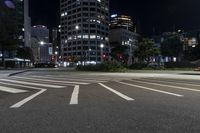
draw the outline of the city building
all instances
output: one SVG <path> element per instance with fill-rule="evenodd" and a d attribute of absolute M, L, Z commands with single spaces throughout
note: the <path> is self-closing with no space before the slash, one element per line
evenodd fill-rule
<path fill-rule="evenodd" d="M 12 35 L 9 36 L 13 36 L 13 39 L 17 39 L 19 41 L 16 41 L 18 46 L 16 47 L 20 48 L 31 47 L 31 33 L 30 29 L 31 25 L 31 20 L 29 16 L 29 0 L 8 0 L 0 3 L 1 4 L 8 10 L 10 10 L 9 17 L 9 18 L 13 25 L 10 26 L 13 26 L 14 24 L 15 29 L 13 29 Z M 17 64 L 19 60 L 15 60 L 17 55 L 17 50 L 13 50 L 11 51 L 0 51 L 1 54 L 0 54 L 2 58 L 5 58 L 5 62 L 7 60 L 11 60 L 16 62 Z M 17 66 L 16 64 L 15 66 Z"/>
<path fill-rule="evenodd" d="M 53 44 L 49 43 L 49 30 L 46 26 L 40 25 L 35 25 L 37 26 L 33 26 L 31 30 L 32 40 L 31 38 L 32 42 L 32 48 L 35 61 L 35 63 L 46 63 L 51 62 L 52 58 L 53 51 L 52 50 L 52 45 Z"/>
<path fill-rule="evenodd" d="M 29 16 L 29 0 L 13 0 L 14 6 L 15 4 L 15 9 L 16 11 L 13 17 L 13 18 L 17 24 L 17 35 L 20 42 L 20 47 L 31 47 L 31 20 Z"/>
<path fill-rule="evenodd" d="M 55 63 L 59 61 L 61 58 L 61 51 L 60 42 L 60 38 L 59 25 L 58 28 L 54 28 L 51 30 L 50 39 L 51 44 L 52 42 L 53 54 L 53 59 Z"/>
<path fill-rule="evenodd" d="M 135 28 L 135 25 L 134 24 L 131 16 L 124 15 L 120 15 L 115 14 L 111 15 L 111 19 L 110 28 L 112 29 L 116 29 L 121 28 L 126 29 L 132 32 L 134 32 Z"/>
<path fill-rule="evenodd" d="M 139 35 L 135 32 L 134 31 L 133 21 L 132 21 L 131 17 L 123 15 L 117 16 L 119 15 L 111 15 L 110 33 L 109 35 L 110 43 L 111 48 L 114 49 L 120 46 L 124 46 L 125 50 L 126 49 L 124 53 L 122 54 L 126 55 L 124 54 L 128 55 L 128 59 L 123 59 L 123 61 L 130 65 L 131 64 L 133 63 L 133 55 L 134 49 L 136 46 L 138 41 L 138 37 Z M 122 58 L 121 55 L 119 55 L 121 59 Z"/>
<path fill-rule="evenodd" d="M 110 53 L 109 44 L 109 19 L 110 21 L 109 14 L 109 0 L 61 0 L 60 2 L 61 28 L 61 39 L 62 55 L 64 60 L 73 62 L 78 61 L 79 63 L 90 62 L 94 62 L 96 63 L 104 61 L 109 59 L 109 51 Z"/>

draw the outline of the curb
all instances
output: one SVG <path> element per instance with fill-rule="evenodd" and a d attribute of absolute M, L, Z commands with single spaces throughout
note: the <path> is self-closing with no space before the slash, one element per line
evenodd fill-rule
<path fill-rule="evenodd" d="M 8 75 L 8 77 L 14 76 L 20 74 L 30 71 L 31 70 L 25 70 L 23 71 L 15 72 Z"/>

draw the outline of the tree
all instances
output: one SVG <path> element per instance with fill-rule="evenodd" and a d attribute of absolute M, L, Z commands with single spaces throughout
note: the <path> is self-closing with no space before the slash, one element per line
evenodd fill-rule
<path fill-rule="evenodd" d="M 137 56 L 139 63 L 143 63 L 146 62 L 148 64 L 150 63 L 151 57 L 153 57 L 158 56 L 160 52 L 158 48 L 155 47 L 153 41 L 151 39 L 147 38 L 144 38 L 140 41 L 142 42 L 139 42 L 138 46 L 135 51 L 134 54 L 136 58 Z"/>
<path fill-rule="evenodd" d="M 182 41 L 181 43 L 180 37 L 176 36 L 172 36 L 174 37 L 170 37 L 165 40 L 164 41 L 161 45 L 161 50 L 162 56 L 169 57 L 178 57 L 179 61 L 180 60 L 183 53 L 183 45 L 184 45 Z"/>

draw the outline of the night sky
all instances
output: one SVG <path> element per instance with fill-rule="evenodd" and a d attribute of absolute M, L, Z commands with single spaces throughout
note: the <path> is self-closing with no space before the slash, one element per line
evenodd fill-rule
<path fill-rule="evenodd" d="M 200 0 L 111 0 L 111 13 L 131 15 L 140 28 L 143 34 L 148 35 L 152 35 L 153 33 L 158 34 L 162 32 L 168 31 L 172 31 L 174 26 L 178 29 L 182 29 L 186 31 L 197 29 L 200 29 Z M 30 15 L 32 19 L 32 25 L 38 24 L 42 24 L 46 25 L 50 28 L 56 26 L 58 15 L 57 11 L 59 10 L 59 0 L 30 0 Z"/>

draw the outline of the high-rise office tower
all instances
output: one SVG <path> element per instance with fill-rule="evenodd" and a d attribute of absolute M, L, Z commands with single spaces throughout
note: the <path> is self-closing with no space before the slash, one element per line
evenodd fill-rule
<path fill-rule="evenodd" d="M 13 2 L 15 6 L 15 11 L 16 9 L 14 17 L 15 21 L 16 19 L 17 27 L 17 34 L 18 38 L 20 41 L 22 46 L 31 47 L 31 20 L 29 16 L 29 0 L 13 0 Z"/>
<path fill-rule="evenodd" d="M 112 29 L 121 28 L 126 29 L 133 32 L 135 29 L 135 27 L 131 16 L 124 15 L 120 15 L 114 14 L 112 15 L 111 16 L 111 23 L 110 28 Z"/>
<path fill-rule="evenodd" d="M 82 62 L 89 61 L 97 62 L 101 62 L 104 60 L 108 60 L 109 54 L 109 40 L 108 36 L 109 30 L 109 0 L 60 0 L 60 4 L 61 24 L 61 36 L 62 54 L 64 59 L 70 61 L 74 60 Z"/>

